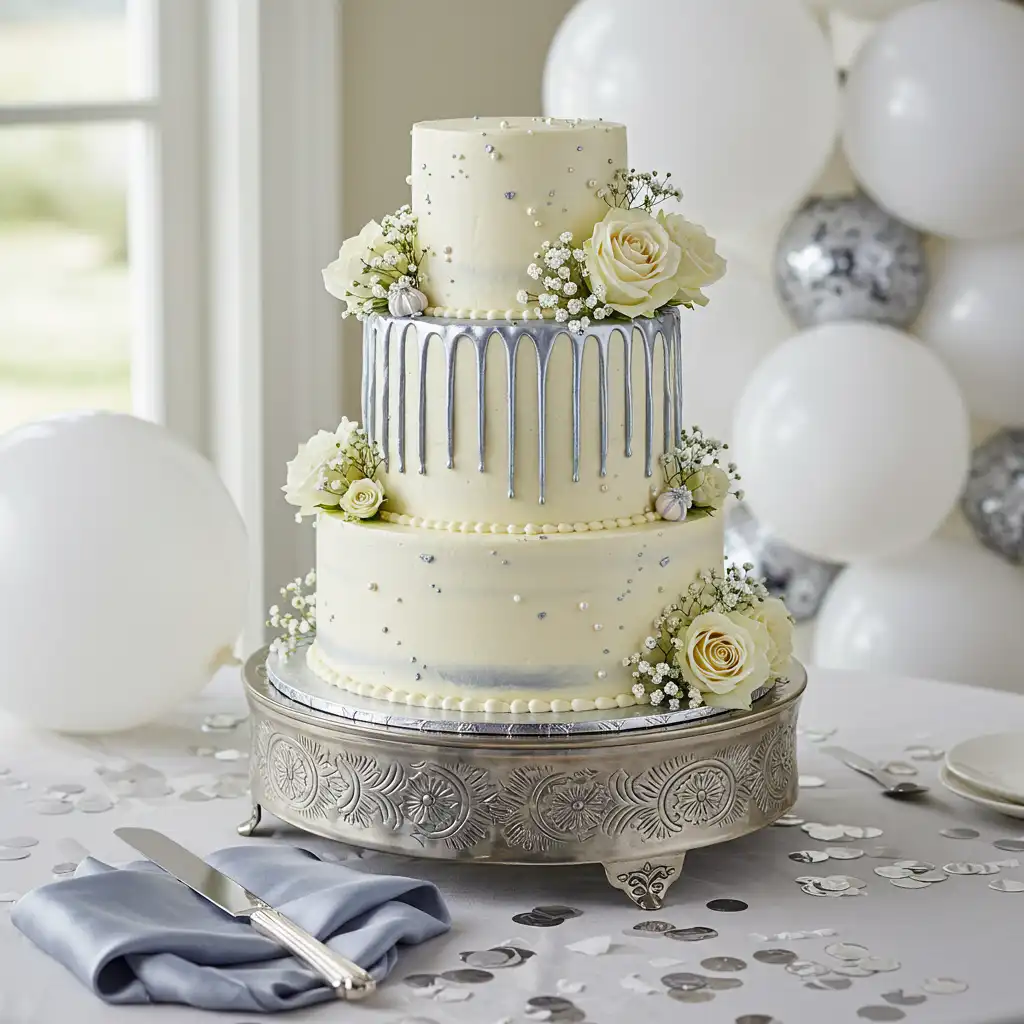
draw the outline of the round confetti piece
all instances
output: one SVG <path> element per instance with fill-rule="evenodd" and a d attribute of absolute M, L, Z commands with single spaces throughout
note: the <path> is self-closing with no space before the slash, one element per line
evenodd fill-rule
<path fill-rule="evenodd" d="M 837 860 L 849 860 L 858 859 L 864 856 L 864 850 L 852 847 L 827 847 L 824 852 L 831 858 Z"/>
<path fill-rule="evenodd" d="M 530 997 L 527 1001 L 527 1005 L 534 1009 L 550 1010 L 555 1013 L 569 1011 L 576 1009 L 575 1004 L 570 1000 L 560 996 L 545 996 Z"/>
<path fill-rule="evenodd" d="M 862 829 L 863 834 L 862 838 L 872 839 L 873 838 L 877 838 L 884 834 L 881 828 L 871 826 L 867 826 Z"/>
<path fill-rule="evenodd" d="M 843 826 L 814 825 L 805 829 L 806 833 L 812 838 L 816 840 L 829 842 L 846 838 L 846 834 Z"/>
<path fill-rule="evenodd" d="M 908 992 L 902 989 L 899 989 L 884 993 L 880 996 L 889 1003 L 893 1005 L 904 1006 L 912 1006 L 919 1005 L 926 1001 L 927 997 L 919 993 Z"/>
<path fill-rule="evenodd" d="M 796 960 L 786 965 L 785 970 L 789 973 L 793 974 L 799 977 L 816 977 L 828 974 L 830 969 L 824 965 L 813 961 L 805 960 Z"/>
<path fill-rule="evenodd" d="M 47 793 L 60 796 L 71 796 L 81 794 L 85 792 L 85 786 L 78 783 L 59 783 L 47 787 Z"/>
<path fill-rule="evenodd" d="M 818 897 L 839 897 L 843 895 L 843 891 L 829 891 L 820 888 L 817 882 L 801 886 L 801 891 L 807 894 Z"/>
<path fill-rule="evenodd" d="M 774 826 L 781 827 L 795 827 L 805 824 L 805 820 L 793 815 L 784 815 L 771 824 Z"/>
<path fill-rule="evenodd" d="M 1024 881 L 1009 879 L 996 879 L 989 883 L 988 887 L 996 891 L 1007 893 L 1015 893 L 1024 892 Z"/>
<path fill-rule="evenodd" d="M 882 765 L 882 770 L 894 775 L 909 776 L 914 776 L 918 774 L 917 767 L 905 761 L 893 760 Z"/>
<path fill-rule="evenodd" d="M 877 866 L 872 870 L 878 876 L 889 879 L 903 879 L 911 876 L 912 872 L 907 868 L 894 865 Z"/>
<path fill-rule="evenodd" d="M 84 813 L 100 813 L 111 810 L 114 805 L 112 800 L 101 794 L 87 794 L 79 798 L 75 805 L 77 810 Z"/>
<path fill-rule="evenodd" d="M 51 870 L 54 875 L 69 875 L 74 874 L 78 866 L 78 862 L 66 861 L 55 864 Z"/>
<path fill-rule="evenodd" d="M 692 991 L 674 989 L 670 989 L 667 994 L 672 999 L 686 1003 L 698 1003 L 709 1002 L 715 998 L 714 992 L 705 989 Z"/>
<path fill-rule="evenodd" d="M 30 851 L 26 849 L 16 848 L 0 847 L 0 861 L 14 861 L 26 859 L 30 856 Z"/>
<path fill-rule="evenodd" d="M 240 716 L 228 713 L 214 713 L 205 717 L 200 728 L 204 732 L 228 731 L 237 727 L 241 722 L 245 720 L 245 716 Z"/>
<path fill-rule="evenodd" d="M 695 991 L 705 988 L 707 984 L 707 980 L 704 976 L 690 972 L 674 972 L 661 977 L 661 983 L 670 989 L 680 991 Z"/>
<path fill-rule="evenodd" d="M 834 958 L 844 961 L 859 961 L 870 953 L 867 947 L 858 944 L 841 942 L 831 944 L 825 947 L 825 952 Z"/>
<path fill-rule="evenodd" d="M 924 745 L 912 745 L 905 748 L 906 753 L 912 760 L 923 761 L 936 761 L 942 759 L 945 754 L 945 750 Z"/>
<path fill-rule="evenodd" d="M 437 981 L 438 975 L 423 973 L 417 973 L 405 976 L 402 980 L 405 985 L 414 988 L 429 988 L 434 986 Z"/>
<path fill-rule="evenodd" d="M 494 976 L 490 971 L 472 968 L 462 968 L 446 971 L 441 973 L 440 978 L 453 983 L 462 984 L 480 984 L 494 979 Z"/>
<path fill-rule="evenodd" d="M 887 973 L 898 970 L 902 966 L 900 962 L 893 959 L 873 956 L 868 956 L 857 961 L 857 966 L 861 967 L 874 973 Z"/>
<path fill-rule="evenodd" d="M 0 839 L 0 847 L 5 847 L 13 849 L 29 849 L 38 845 L 40 841 L 36 838 L 31 836 L 16 836 Z"/>
<path fill-rule="evenodd" d="M 866 888 L 867 882 L 854 876 L 844 875 L 829 876 L 831 877 L 844 879 L 848 883 L 851 888 L 860 890 Z M 831 935 L 837 934 L 833 931 L 813 933 Z"/>
<path fill-rule="evenodd" d="M 832 973 L 847 977 L 868 977 L 873 976 L 874 972 L 859 966 L 860 965 L 851 961 L 846 963 L 841 963 L 831 968 Z"/>
<path fill-rule="evenodd" d="M 718 932 L 714 929 L 702 926 L 697 926 L 679 929 L 674 928 L 664 933 L 667 937 L 677 941 L 693 942 L 713 939 L 718 937 Z"/>
<path fill-rule="evenodd" d="M 778 1020 L 770 1015 L 766 1014 L 754 1013 L 756 1014 L 745 1014 L 736 1018 L 735 1024 L 781 1024 Z"/>
<path fill-rule="evenodd" d="M 935 865 L 927 862 L 914 860 L 895 860 L 894 866 L 907 869 L 913 874 L 919 874 L 936 869 Z"/>
<path fill-rule="evenodd" d="M 553 918 L 546 915 L 535 915 L 531 913 L 522 913 L 513 916 L 512 921 L 525 926 L 534 927 L 553 927 L 562 924 L 565 919 L 559 918 Z"/>
<path fill-rule="evenodd" d="M 965 827 L 951 827 L 940 830 L 940 835 L 946 838 L 961 840 L 966 840 L 978 838 L 980 834 L 976 829 Z"/>
<path fill-rule="evenodd" d="M 827 852 L 820 850 L 803 850 L 789 853 L 788 858 L 793 861 L 800 863 L 821 863 L 826 861 L 830 858 Z"/>
<path fill-rule="evenodd" d="M 516 959 L 514 952 L 508 949 L 496 948 L 484 950 L 463 952 L 459 954 L 461 961 L 474 968 L 495 968 L 507 966 L 511 960 Z"/>
<path fill-rule="evenodd" d="M 12 904 L 17 902 L 21 898 L 21 894 L 13 891 L 7 891 L 3 892 L 0 892 L 0 904 Z"/>
<path fill-rule="evenodd" d="M 1002 838 L 994 841 L 992 845 L 998 849 L 1011 852 L 1024 852 L 1024 839 Z"/>
<path fill-rule="evenodd" d="M 668 922 L 657 920 L 643 920 L 632 926 L 629 931 L 636 933 L 648 933 L 661 934 L 673 930 L 674 926 Z"/>
<path fill-rule="evenodd" d="M 942 870 L 948 874 L 957 875 L 988 875 L 998 873 L 999 869 L 993 865 L 975 862 L 953 862 L 942 866 Z"/>
<path fill-rule="evenodd" d="M 739 958 L 727 956 L 716 956 L 709 957 L 701 961 L 701 966 L 708 970 L 722 972 L 734 972 L 746 969 L 747 963 L 743 960 Z"/>
<path fill-rule="evenodd" d="M 552 917 L 559 917 L 565 919 L 575 918 L 581 916 L 583 912 L 577 908 L 561 905 L 546 905 L 533 908 L 533 914 L 545 914 Z"/>
<path fill-rule="evenodd" d="M 859 826 L 855 826 L 841 825 L 840 827 L 846 836 L 852 839 L 861 839 L 865 837 L 864 835 L 865 829 Z"/>
<path fill-rule="evenodd" d="M 919 881 L 930 883 L 934 884 L 944 882 L 949 876 L 939 869 L 914 875 L 913 877 Z"/>
<path fill-rule="evenodd" d="M 816 884 L 822 889 L 828 892 L 841 892 L 850 888 L 849 883 L 843 878 L 826 877 L 819 880 Z"/>
<path fill-rule="evenodd" d="M 747 910 L 749 905 L 740 899 L 722 898 L 709 900 L 706 904 L 707 909 L 718 912 L 741 912 Z"/>
<path fill-rule="evenodd" d="M 862 1006 L 857 1011 L 857 1016 L 863 1019 L 874 1022 L 890 1022 L 902 1020 L 906 1015 L 902 1010 L 895 1006 L 878 1004 Z"/>
<path fill-rule="evenodd" d="M 923 881 L 916 877 L 912 876 L 898 878 L 890 878 L 890 884 L 894 886 L 905 889 L 919 889 L 929 887 L 930 883 Z"/>
<path fill-rule="evenodd" d="M 68 814 L 75 808 L 70 802 L 54 798 L 55 799 L 42 799 L 34 801 L 29 806 L 38 814 L 46 816 L 54 816 Z"/>
<path fill-rule="evenodd" d="M 948 995 L 959 994 L 968 990 L 969 985 L 965 982 L 949 977 L 937 977 L 925 979 L 921 986 L 924 991 L 933 995 Z"/>
<path fill-rule="evenodd" d="M 770 948 L 772 949 L 760 950 L 753 952 L 753 958 L 758 961 L 767 964 L 784 966 L 793 962 L 799 959 L 796 953 L 789 950 L 778 948 Z"/>
<path fill-rule="evenodd" d="M 743 986 L 743 982 L 741 978 L 725 976 L 727 977 L 711 976 L 706 979 L 707 985 L 707 989 L 711 991 L 725 991 L 735 989 Z"/>
<path fill-rule="evenodd" d="M 800 775 L 798 778 L 798 784 L 799 788 L 820 788 L 826 785 L 825 780 L 817 776 L 809 775 Z"/>

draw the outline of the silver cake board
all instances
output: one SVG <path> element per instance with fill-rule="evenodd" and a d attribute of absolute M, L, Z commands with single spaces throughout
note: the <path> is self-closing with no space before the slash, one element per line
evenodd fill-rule
<path fill-rule="evenodd" d="M 242 672 L 251 713 L 252 818 L 238 829 L 243 836 L 253 833 L 264 809 L 296 828 L 359 847 L 414 857 L 532 865 L 602 863 L 610 883 L 647 911 L 659 908 L 670 885 L 678 878 L 687 850 L 727 841 L 763 828 L 790 810 L 797 798 L 796 719 L 807 675 L 799 664 L 749 711 L 732 711 L 692 720 L 677 720 L 643 706 L 612 711 L 528 716 L 463 714 L 400 707 L 351 695 L 302 673 L 305 657 L 287 659 L 288 670 L 264 648 L 249 659 Z M 290 686 L 301 701 L 286 695 L 278 686 Z"/>

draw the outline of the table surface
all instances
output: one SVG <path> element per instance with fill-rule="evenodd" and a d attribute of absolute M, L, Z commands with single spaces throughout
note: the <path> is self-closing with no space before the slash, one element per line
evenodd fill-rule
<path fill-rule="evenodd" d="M 904 1019 L 913 1024 L 1020 1024 L 1024 1019 L 1024 988 L 1015 973 L 1024 944 L 1024 894 L 989 889 L 992 879 L 1024 879 L 1024 868 L 1011 865 L 1016 855 L 993 847 L 994 839 L 1022 837 L 1024 823 L 981 809 L 945 791 L 937 782 L 938 761 L 911 758 L 908 746 L 937 751 L 969 736 L 1024 726 L 1024 697 L 939 683 L 813 669 L 801 716 L 800 769 L 805 783 L 795 813 L 808 822 L 881 828 L 883 836 L 843 843 L 814 839 L 798 827 L 775 827 L 724 845 L 692 852 L 661 913 L 645 916 L 605 883 L 600 866 L 547 869 L 439 863 L 367 853 L 281 829 L 268 838 L 239 841 L 233 828 L 249 814 L 243 775 L 247 770 L 246 727 L 203 732 L 206 715 L 245 712 L 237 671 L 224 671 L 198 700 L 157 725 L 112 737 L 63 737 L 34 732 L 0 717 L 0 837 L 31 836 L 39 841 L 24 860 L 0 861 L 0 892 L 7 898 L 53 879 L 53 868 L 91 854 L 115 864 L 132 858 L 111 831 L 122 824 L 158 827 L 200 853 L 239 842 L 297 842 L 370 871 L 434 879 L 448 900 L 454 922 L 450 934 L 402 952 L 397 969 L 371 1002 L 342 1012 L 369 1024 L 509 1024 L 540 1020 L 612 1024 L 640 1011 L 651 1024 L 685 1019 L 710 1023 L 781 1024 Z M 12 928 L 7 902 L 0 905 L 0 1023 L 7 1024 L 228 1021 L 249 1024 L 244 1015 L 208 1015 L 182 1007 L 110 1007 L 100 1002 Z M 900 803 L 820 751 L 830 740 L 874 758 L 905 760 L 933 790 L 922 802 Z M 755 958 L 756 951 L 778 947 L 830 968 L 843 965 L 825 950 L 836 942 L 861 944 L 891 970 L 864 977 L 803 977 Z M 537 954 L 474 985 L 448 983 L 421 990 L 402 980 L 411 974 L 438 974 L 465 966 L 459 955 L 512 942 Z M 918 889 L 899 888 L 873 872 L 895 856 L 933 863 L 1008 861 L 995 876 L 958 876 Z M 51 788 L 71 783 L 112 798 L 115 806 L 101 813 L 40 814 Z M 861 897 L 823 899 L 804 893 L 795 878 L 805 875 L 852 875 L 867 883 Z M 733 987 L 709 989 L 683 1010 L 660 979 L 673 972 L 693 972 Z M 649 916 L 681 927 L 710 926 L 718 936 L 696 943 L 632 930 Z M 582 913 L 550 928 L 513 922 L 513 916 L 550 903 L 571 906 Z M 807 864 L 789 859 L 790 852 L 838 847 L 867 850 L 863 857 Z M 117 771 L 146 765 L 146 792 L 126 795 Z M 339 1007 L 329 1004 L 288 1015 L 291 1021 L 336 1019 Z M 933 978 L 954 978 L 970 986 L 960 994 L 927 994 Z M 707 901 L 723 897 L 744 901 L 749 909 L 729 914 L 708 910 Z M 556 995 L 576 1006 L 551 1014 L 527 1000 Z M 734 957 L 746 965 L 731 973 L 701 962 L 713 957 Z M 957 825 L 978 830 L 978 838 L 950 839 L 940 832 Z"/>

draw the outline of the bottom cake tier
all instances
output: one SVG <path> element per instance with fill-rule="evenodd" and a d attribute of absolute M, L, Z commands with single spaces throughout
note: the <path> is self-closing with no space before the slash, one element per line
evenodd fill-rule
<path fill-rule="evenodd" d="M 606 709 L 634 704 L 631 675 L 621 660 L 637 649 L 663 607 L 683 592 L 699 571 L 723 568 L 723 529 L 721 516 L 680 523 L 657 521 L 620 529 L 546 535 L 452 533 L 384 522 L 352 524 L 329 514 L 320 516 L 317 533 L 317 636 L 308 654 L 309 666 L 325 680 L 362 695 L 417 706 L 518 713 Z"/>

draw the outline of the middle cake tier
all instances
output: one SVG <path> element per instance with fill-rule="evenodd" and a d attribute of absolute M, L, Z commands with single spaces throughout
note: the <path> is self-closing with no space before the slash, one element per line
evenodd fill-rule
<path fill-rule="evenodd" d="M 660 454 L 676 444 L 682 426 L 682 361 L 678 310 L 626 323 L 593 323 L 582 336 L 551 320 L 513 322 L 371 317 L 364 323 L 363 424 L 385 453 L 384 475 L 388 514 L 414 517 L 420 525 L 466 524 L 475 532 L 598 522 L 629 524 L 651 508 L 652 488 L 661 489 Z"/>
<path fill-rule="evenodd" d="M 516 712 L 603 708 L 633 704 L 631 671 L 621 662 L 641 646 L 664 607 L 678 598 L 701 571 L 723 570 L 723 518 L 715 515 L 684 523 L 655 522 L 631 528 L 545 536 L 464 534 L 430 531 L 383 522 L 349 523 L 334 514 L 320 515 L 317 533 L 317 632 L 309 663 L 319 675 L 338 685 L 369 696 L 421 706 Z"/>

